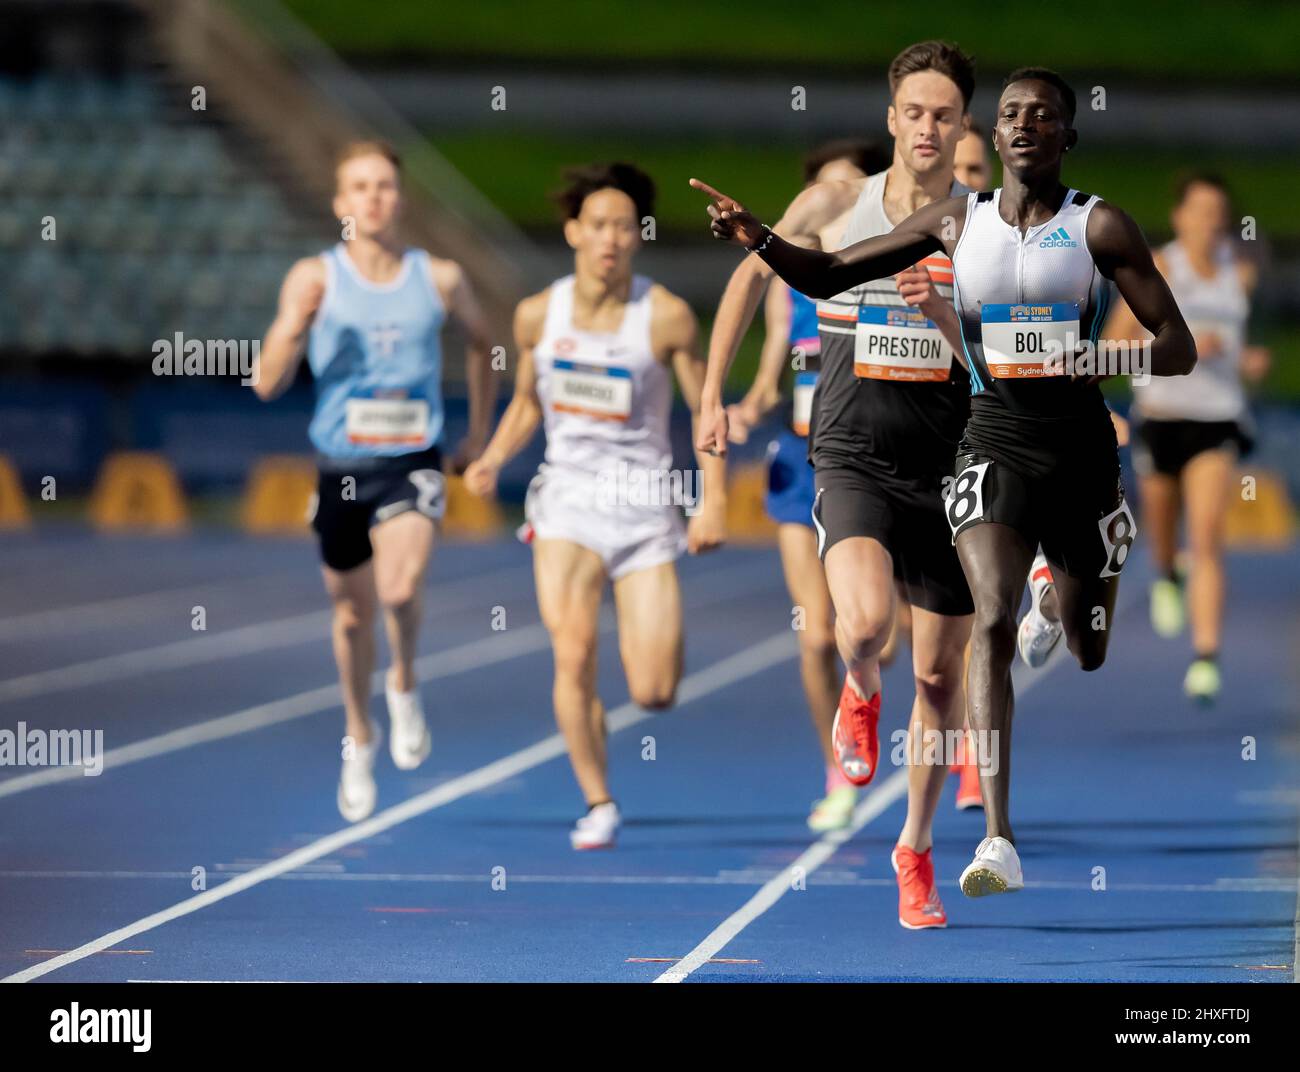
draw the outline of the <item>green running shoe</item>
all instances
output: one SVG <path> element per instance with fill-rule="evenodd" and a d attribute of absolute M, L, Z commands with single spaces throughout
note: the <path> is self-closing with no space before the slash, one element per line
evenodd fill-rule
<path fill-rule="evenodd" d="M 1182 588 L 1178 582 L 1163 578 L 1154 582 L 1151 588 L 1150 613 L 1153 630 L 1161 637 L 1172 638 L 1180 634 L 1185 626 L 1185 611 Z"/>
<path fill-rule="evenodd" d="M 816 801 L 806 823 L 813 832 L 821 833 L 848 828 L 851 823 L 858 796 L 856 788 L 852 786 L 839 786 L 829 792 L 825 798 Z"/>
<path fill-rule="evenodd" d="M 1207 706 L 1214 703 L 1221 688 L 1221 675 L 1215 660 L 1202 658 L 1194 661 L 1190 665 L 1184 680 L 1184 690 L 1187 696 L 1201 704 Z"/>

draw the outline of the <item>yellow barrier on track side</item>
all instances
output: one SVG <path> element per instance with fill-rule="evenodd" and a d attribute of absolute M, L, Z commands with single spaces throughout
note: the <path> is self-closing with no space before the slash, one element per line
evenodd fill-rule
<path fill-rule="evenodd" d="M 30 512 L 17 469 L 6 455 L 0 455 L 0 530 L 14 530 L 28 528 L 31 523 Z"/>
<path fill-rule="evenodd" d="M 175 470 L 163 456 L 148 452 L 118 452 L 109 456 L 100 471 L 90 502 L 89 514 L 92 525 L 103 531 L 123 531 L 182 532 L 188 527 L 189 510 Z"/>
<path fill-rule="evenodd" d="M 252 468 L 246 484 L 240 511 L 241 523 L 246 532 L 261 535 L 308 535 L 310 531 L 310 512 L 317 489 L 317 471 L 311 457 L 298 455 L 268 455 L 258 460 Z"/>

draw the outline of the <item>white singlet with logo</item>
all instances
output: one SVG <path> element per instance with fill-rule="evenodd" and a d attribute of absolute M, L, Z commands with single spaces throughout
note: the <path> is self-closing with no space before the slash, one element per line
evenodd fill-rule
<path fill-rule="evenodd" d="M 573 325 L 574 276 L 570 275 L 551 284 L 542 336 L 534 348 L 538 395 L 544 409 L 547 464 L 554 467 L 596 474 L 622 462 L 633 469 L 666 470 L 671 464 L 669 421 L 672 394 L 670 370 L 656 358 L 651 345 L 651 291 L 653 280 L 635 275 L 618 331 L 605 333 L 579 329 Z"/>
<path fill-rule="evenodd" d="M 989 193 L 969 196 L 965 224 L 953 254 L 955 284 L 954 303 L 965 328 L 966 345 L 972 356 L 973 391 L 989 388 L 988 378 L 1011 381 L 1044 376 L 1043 359 L 1064 352 L 1073 355 L 1082 339 L 1097 341 L 1109 301 L 1109 286 L 1096 266 L 1086 240 L 1088 217 L 1100 198 L 1069 189 L 1058 211 L 1047 221 L 1024 231 L 1000 218 L 1001 188 Z"/>
<path fill-rule="evenodd" d="M 1197 273 L 1179 244 L 1173 241 L 1161 250 L 1167 270 L 1167 282 L 1192 334 L 1202 340 L 1211 333 L 1219 339 L 1219 349 L 1211 355 L 1202 355 L 1191 373 L 1182 377 L 1153 377 L 1145 386 L 1134 385 L 1135 407 L 1142 416 L 1158 420 L 1235 421 L 1243 417 L 1246 405 L 1240 374 L 1240 362 L 1249 311 L 1249 299 L 1240 277 L 1238 263 L 1230 243 L 1224 242 L 1215 253 L 1215 273 L 1208 279 Z"/>

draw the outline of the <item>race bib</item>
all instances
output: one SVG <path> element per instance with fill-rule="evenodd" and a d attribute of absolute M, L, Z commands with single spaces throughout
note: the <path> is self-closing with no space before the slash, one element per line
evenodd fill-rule
<path fill-rule="evenodd" d="M 1077 303 L 1027 304 L 986 304 L 981 310 L 981 330 L 984 359 L 991 375 L 996 378 L 1020 379 L 1045 376 L 1044 361 L 1055 356 L 1072 354 L 1079 341 L 1079 315 Z"/>
<path fill-rule="evenodd" d="M 378 390 L 362 396 L 347 399 L 345 406 L 345 431 L 349 443 L 360 445 L 404 445 L 423 446 L 426 440 L 430 420 L 428 400 L 422 398 L 408 397 L 404 391 L 386 391 Z"/>
<path fill-rule="evenodd" d="M 796 374 L 793 392 L 793 405 L 792 426 L 796 434 L 806 437 L 809 433 L 813 398 L 818 376 L 816 372 L 804 372 Z"/>
<path fill-rule="evenodd" d="M 953 353 L 935 324 L 916 310 L 878 306 L 861 306 L 859 312 L 855 335 L 854 370 L 857 377 L 907 381 L 945 381 L 949 379 Z"/>
<path fill-rule="evenodd" d="M 560 412 L 576 413 L 607 420 L 626 421 L 631 415 L 633 384 L 630 370 L 621 367 L 587 365 L 565 360 L 554 360 L 551 376 L 551 404 L 553 409 Z"/>
<path fill-rule="evenodd" d="M 1099 521 L 1098 525 L 1106 558 L 1100 574 L 1101 579 L 1118 576 L 1127 560 L 1136 535 L 1136 523 L 1126 501 L 1122 499 L 1119 506 Z"/>

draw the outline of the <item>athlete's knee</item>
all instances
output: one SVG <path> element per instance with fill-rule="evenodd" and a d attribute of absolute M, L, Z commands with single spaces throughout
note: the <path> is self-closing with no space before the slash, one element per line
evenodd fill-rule
<path fill-rule="evenodd" d="M 1089 672 L 1099 669 L 1105 662 L 1107 651 L 1107 637 L 1104 631 L 1067 639 L 1069 649 L 1076 659 L 1081 670 Z"/>
<path fill-rule="evenodd" d="M 932 708 L 941 712 L 948 712 L 953 706 L 953 702 L 960 694 L 963 684 L 964 663 L 960 656 L 955 659 L 945 658 L 914 669 L 915 686 L 918 699 Z"/>
<path fill-rule="evenodd" d="M 333 601 L 333 623 L 336 630 L 349 638 L 363 634 L 372 628 L 375 620 L 375 608 L 373 602 L 358 599 L 338 598 Z"/>
<path fill-rule="evenodd" d="M 419 592 L 419 577 L 398 575 L 390 577 L 377 579 L 377 588 L 379 601 L 387 612 L 400 614 L 409 610 L 415 605 Z"/>
<path fill-rule="evenodd" d="M 567 630 L 553 634 L 553 649 L 556 677 L 564 680 L 581 679 L 588 675 L 596 650 L 596 642 L 594 634 L 587 634 L 580 631 Z"/>
<path fill-rule="evenodd" d="M 991 648 L 995 654 L 1005 653 L 1009 659 L 1014 645 L 1016 628 L 1015 607 L 1006 599 L 998 593 L 977 593 L 974 597 L 974 617 L 972 636 L 975 643 L 986 648 Z"/>
<path fill-rule="evenodd" d="M 675 704 L 677 684 L 676 680 L 666 677 L 648 678 L 629 682 L 629 690 L 632 701 L 639 706 L 648 710 L 659 711 L 669 709 Z"/>
<path fill-rule="evenodd" d="M 869 652 L 878 653 L 887 642 L 892 623 L 888 601 L 859 603 L 846 609 L 837 619 L 837 625 L 843 637 L 855 656 L 862 656 Z"/>

